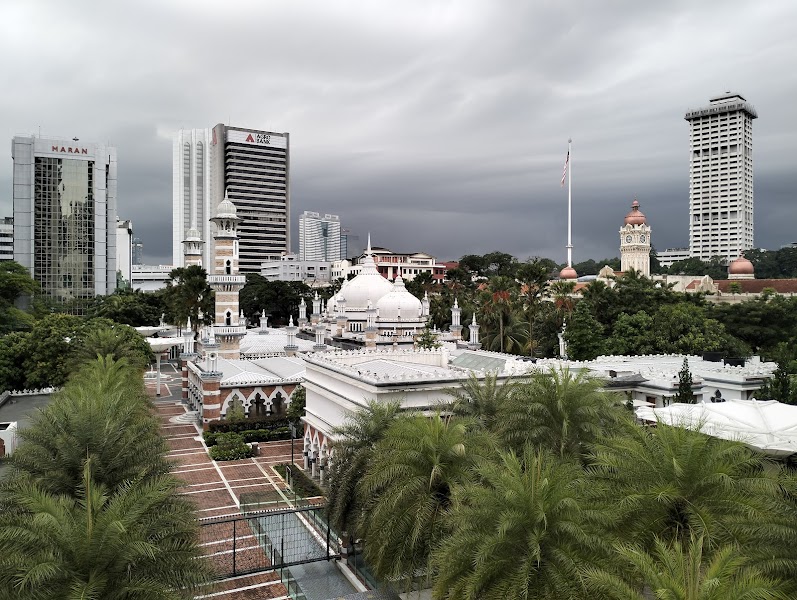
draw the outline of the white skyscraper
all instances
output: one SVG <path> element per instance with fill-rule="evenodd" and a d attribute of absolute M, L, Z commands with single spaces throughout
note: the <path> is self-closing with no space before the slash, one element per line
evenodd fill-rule
<path fill-rule="evenodd" d="M 345 258 L 341 251 L 341 230 L 339 216 L 329 214 L 321 215 L 316 212 L 305 211 L 299 217 L 299 260 L 306 261 L 337 261 Z"/>
<path fill-rule="evenodd" d="M 757 116 L 755 109 L 739 94 L 727 93 L 710 99 L 709 105 L 686 113 L 685 118 L 690 124 L 690 230 L 689 242 L 691 255 L 706 261 L 717 255 L 731 261 L 754 245 L 754 221 L 752 122 Z"/>
<path fill-rule="evenodd" d="M 210 170 L 210 151 L 211 129 L 194 129 L 192 130 L 180 130 L 174 140 L 173 153 L 173 265 L 177 267 L 184 266 L 183 242 L 188 231 L 193 228 L 200 232 L 200 237 L 204 242 L 202 264 L 205 268 L 209 267 L 212 248 L 209 221 L 215 207 L 211 207 L 211 194 L 209 178 Z"/>

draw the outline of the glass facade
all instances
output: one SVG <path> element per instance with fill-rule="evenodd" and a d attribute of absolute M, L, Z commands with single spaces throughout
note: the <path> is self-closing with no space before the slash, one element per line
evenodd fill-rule
<path fill-rule="evenodd" d="M 94 161 L 37 157 L 35 163 L 34 208 L 34 277 L 40 284 L 43 292 L 60 301 L 91 298 L 95 295 L 95 242 Z"/>

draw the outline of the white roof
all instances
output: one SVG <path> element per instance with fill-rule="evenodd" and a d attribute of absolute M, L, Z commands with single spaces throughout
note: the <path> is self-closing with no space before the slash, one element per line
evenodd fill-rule
<path fill-rule="evenodd" d="M 272 357 L 256 360 L 230 359 L 217 358 L 217 370 L 222 373 L 221 387 L 227 387 L 253 385 L 269 385 L 290 382 L 301 382 L 304 376 L 305 366 L 303 359 L 293 357 Z M 202 363 L 201 367 L 206 368 L 206 364 Z"/>
<path fill-rule="evenodd" d="M 240 345 L 240 350 L 241 354 L 247 356 L 270 355 L 285 354 L 285 347 L 287 344 L 287 333 L 284 328 L 266 328 L 267 333 L 260 333 L 259 329 L 248 330 L 246 334 L 242 339 Z M 311 352 L 315 342 L 297 337 L 296 336 L 295 343 L 299 352 Z"/>
<path fill-rule="evenodd" d="M 395 280 L 390 292 L 381 297 L 376 303 L 379 321 L 387 321 L 392 322 L 401 320 L 410 323 L 421 323 L 421 301 L 406 289 L 403 279 L 399 276 Z"/>
<path fill-rule="evenodd" d="M 777 455 L 788 455 L 797 452 L 797 406 L 782 404 L 776 401 L 737 400 L 718 403 L 684 404 L 676 403 L 664 408 L 655 408 L 641 407 L 636 409 L 636 414 L 640 419 L 699 430 L 708 435 L 724 439 L 741 441 L 751 447 L 768 454 Z"/>

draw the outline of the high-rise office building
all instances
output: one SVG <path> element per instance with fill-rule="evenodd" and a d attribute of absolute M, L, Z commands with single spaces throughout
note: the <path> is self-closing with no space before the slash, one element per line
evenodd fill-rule
<path fill-rule="evenodd" d="M 113 292 L 116 286 L 116 211 L 117 169 L 116 148 L 73 140 L 44 139 L 36 137 L 15 137 L 12 141 L 14 229 L 14 259 L 28 268 L 33 278 L 40 283 L 42 291 L 59 301 L 88 298 Z"/>
<path fill-rule="evenodd" d="M 706 261 L 717 255 L 729 260 L 737 258 L 743 251 L 752 248 L 754 243 L 754 221 L 752 122 L 757 116 L 755 109 L 739 94 L 727 93 L 710 99 L 708 105 L 685 113 L 685 118 L 690 124 L 690 213 L 689 243 L 691 255 Z"/>
<path fill-rule="evenodd" d="M 121 220 L 117 219 L 116 246 L 116 265 L 117 271 L 123 279 L 126 285 L 130 285 L 132 278 L 132 260 L 133 238 L 133 228 L 131 220 Z"/>
<path fill-rule="evenodd" d="M 132 265 L 143 265 L 143 241 L 139 238 L 135 237 L 132 241 Z"/>
<path fill-rule="evenodd" d="M 322 215 L 316 212 L 304 211 L 299 218 L 299 261 L 337 261 L 346 257 L 341 252 L 341 230 L 339 216 L 328 214 Z"/>
<path fill-rule="evenodd" d="M 203 249 L 202 264 L 207 269 L 210 265 L 211 248 L 210 225 L 209 220 L 218 201 L 211 208 L 210 174 L 210 150 L 211 130 L 207 129 L 179 130 L 174 140 L 173 151 L 173 266 L 184 267 L 183 243 L 190 229 L 196 229 L 205 243 Z"/>
<path fill-rule="evenodd" d="M 290 250 L 290 234 L 289 134 L 246 129 L 218 124 L 212 129 L 211 154 L 211 214 L 223 199 L 226 193 L 237 209 L 237 215 L 241 220 L 237 230 L 239 241 L 239 263 L 241 273 L 260 273 L 261 262 L 278 259 Z M 212 224 L 211 238 L 215 228 Z"/>

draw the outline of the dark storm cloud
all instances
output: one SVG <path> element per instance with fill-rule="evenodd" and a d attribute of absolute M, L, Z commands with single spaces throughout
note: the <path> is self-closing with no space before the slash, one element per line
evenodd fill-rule
<path fill-rule="evenodd" d="M 757 245 L 773 248 L 793 240 L 797 116 L 792 108 L 797 82 L 791 75 L 797 47 L 791 28 L 797 13 L 793 2 L 570 2 L 475 1 L 197 2 L 11 2 L 0 5 L 0 70 L 5 92 L 0 98 L 0 139 L 27 132 L 112 143 L 119 149 L 119 216 L 132 219 L 150 262 L 171 261 L 171 138 L 179 128 L 209 127 L 218 122 L 291 132 L 292 203 L 294 219 L 303 209 L 337 213 L 363 244 L 369 230 L 376 244 L 400 250 L 425 250 L 444 258 L 503 249 L 520 257 L 543 254 L 563 261 L 566 238 L 566 191 L 558 186 L 568 137 L 573 136 L 574 257 L 579 260 L 617 255 L 619 223 L 636 195 L 649 219 L 657 249 L 686 244 L 688 235 L 688 128 L 682 114 L 728 88 L 744 94 L 760 111 L 754 126 Z M 0 212 L 11 213 L 11 157 L 0 163 Z"/>

